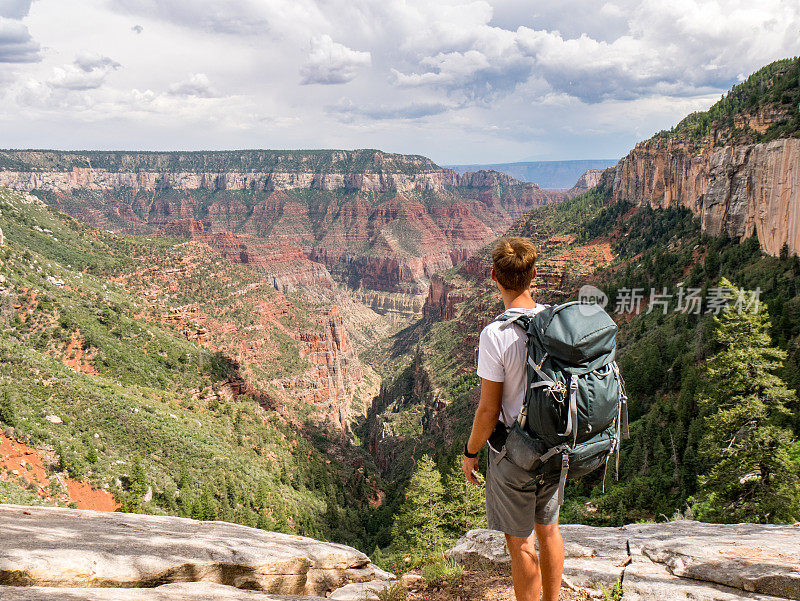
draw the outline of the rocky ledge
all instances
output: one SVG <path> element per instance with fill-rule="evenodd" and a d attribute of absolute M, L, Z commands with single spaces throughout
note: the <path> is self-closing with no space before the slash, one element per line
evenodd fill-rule
<path fill-rule="evenodd" d="M 624 600 L 643 601 L 730 601 L 744 599 L 763 601 L 777 601 L 781 599 L 800 599 L 800 524 L 781 526 L 750 524 L 723 525 L 684 521 L 660 524 L 632 524 L 619 528 L 605 528 L 576 525 L 561 526 L 566 552 L 564 577 L 570 584 L 590 589 L 609 588 L 621 579 Z M 471 530 L 445 555 L 471 568 L 486 566 L 510 567 L 510 560 L 502 533 L 489 530 Z"/>
<path fill-rule="evenodd" d="M 0 505 L 0 530 L 3 534 L 3 544 L 0 548 L 0 599 L 8 601 L 70 600 L 79 601 L 138 601 L 207 599 L 213 601 L 278 601 L 323 599 L 331 593 L 338 599 L 362 599 L 364 588 L 383 588 L 395 578 L 371 563 L 367 556 L 351 547 L 298 536 L 269 532 L 223 522 L 203 522 L 184 518 L 101 512 L 60 508 Z"/>

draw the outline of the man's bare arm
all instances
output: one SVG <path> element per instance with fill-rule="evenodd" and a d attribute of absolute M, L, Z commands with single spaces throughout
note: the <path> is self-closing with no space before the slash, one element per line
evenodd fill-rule
<path fill-rule="evenodd" d="M 477 453 L 485 444 L 495 428 L 501 412 L 503 386 L 503 382 L 496 382 L 481 378 L 481 394 L 479 404 L 473 422 L 471 434 L 467 444 L 467 450 L 471 453 Z M 464 457 L 463 468 L 467 480 L 475 484 L 479 483 L 473 472 L 477 470 L 477 458 Z"/>

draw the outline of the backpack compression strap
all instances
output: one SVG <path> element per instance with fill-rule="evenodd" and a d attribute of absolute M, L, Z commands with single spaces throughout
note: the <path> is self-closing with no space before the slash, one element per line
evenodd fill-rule
<path fill-rule="evenodd" d="M 558 436 L 567 436 L 572 435 L 573 441 L 572 446 L 574 447 L 577 441 L 578 421 L 577 399 L 578 383 L 578 375 L 572 375 L 570 380 L 569 397 L 569 408 L 565 430 L 562 432 L 557 432 Z M 541 362 L 538 366 L 529 355 L 528 359 L 528 363 L 541 380 L 531 383 L 530 388 L 543 387 L 547 387 L 552 392 L 558 394 L 566 393 L 566 389 L 563 383 L 555 381 L 542 371 L 541 366 L 548 355 L 546 353 Z M 524 422 L 520 424 L 524 427 Z"/>
<path fill-rule="evenodd" d="M 629 423 L 627 401 L 628 398 L 624 386 L 624 381 L 621 375 L 616 361 L 612 361 L 611 367 L 618 384 L 619 396 L 618 413 L 616 427 L 616 438 L 615 443 L 616 447 L 615 468 L 615 474 L 616 480 L 619 480 L 619 467 L 621 440 L 630 438 L 629 429 Z"/>

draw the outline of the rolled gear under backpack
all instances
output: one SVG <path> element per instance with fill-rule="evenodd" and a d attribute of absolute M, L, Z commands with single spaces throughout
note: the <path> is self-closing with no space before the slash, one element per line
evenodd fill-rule
<path fill-rule="evenodd" d="M 530 485 L 547 476 L 559 474 L 558 503 L 562 505 L 566 478 L 578 478 L 606 465 L 609 458 L 616 450 L 618 471 L 620 439 L 629 437 L 627 403 L 623 380 L 615 360 L 617 326 L 603 308 L 596 304 L 575 301 L 548 307 L 533 315 L 515 313 L 502 315 L 496 319 L 502 321 L 501 330 L 516 324 L 527 333 L 527 389 L 520 415 L 510 428 L 498 461 L 504 456 L 531 474 Z"/>

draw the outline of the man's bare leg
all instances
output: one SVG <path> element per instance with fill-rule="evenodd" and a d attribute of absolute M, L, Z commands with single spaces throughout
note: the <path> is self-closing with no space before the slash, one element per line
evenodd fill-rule
<path fill-rule="evenodd" d="M 534 536 L 524 537 L 519 537 L 506 534 L 505 536 L 512 563 L 512 580 L 517 601 L 539 601 L 542 581 L 538 558 L 536 553 Z"/>
<path fill-rule="evenodd" d="M 535 531 L 539 544 L 539 560 L 541 567 L 541 578 L 543 594 L 542 601 L 557 601 L 561 587 L 564 559 L 564 546 L 557 522 L 553 524 L 547 525 L 535 524 Z"/>

